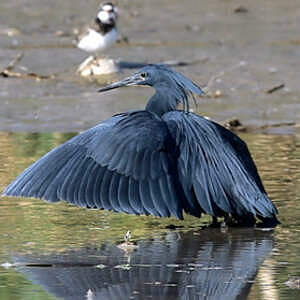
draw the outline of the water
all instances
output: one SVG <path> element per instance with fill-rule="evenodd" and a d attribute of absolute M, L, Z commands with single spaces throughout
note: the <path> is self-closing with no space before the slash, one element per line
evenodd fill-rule
<path fill-rule="evenodd" d="M 137 62 L 159 62 L 169 60 L 192 61 L 192 65 L 179 68 L 182 72 L 199 83 L 207 83 L 212 76 L 225 72 L 211 87 L 212 94 L 219 90 L 221 96 L 217 98 L 203 98 L 199 100 L 198 111 L 220 121 L 236 116 L 246 125 L 259 126 L 292 121 L 299 126 L 271 128 L 264 133 L 240 135 L 248 144 L 258 167 L 267 191 L 279 210 L 281 225 L 273 231 L 266 232 L 252 229 L 206 229 L 210 217 L 199 219 L 187 216 L 184 222 L 173 219 L 162 219 L 81 209 L 64 203 L 53 205 L 37 199 L 0 198 L 0 299 L 235 299 L 299 299 L 299 290 L 285 285 L 289 278 L 300 277 L 300 168 L 299 101 L 300 95 L 298 71 L 300 67 L 299 36 L 300 7 L 298 1 L 258 0 L 242 1 L 248 12 L 235 14 L 234 9 L 241 5 L 241 1 L 233 0 L 186 1 L 174 0 L 154 1 L 120 0 L 120 32 L 129 38 L 129 45 L 120 44 L 105 54 L 113 58 Z M 26 167 L 54 147 L 72 137 L 74 132 L 86 129 L 118 112 L 143 108 L 147 99 L 152 93 L 151 89 L 130 88 L 102 94 L 96 92 L 100 85 L 117 77 L 124 77 L 132 71 L 125 70 L 120 74 L 101 80 L 82 80 L 73 72 L 86 55 L 74 47 L 72 31 L 88 21 L 97 7 L 99 1 L 59 0 L 45 1 L 39 0 L 0 1 L 0 71 L 22 51 L 25 55 L 15 70 L 57 75 L 55 79 L 38 81 L 30 79 L 0 78 L 0 191 Z M 137 248 L 125 251 L 119 247 L 127 230 L 131 230 Z M 272 94 L 265 93 L 270 88 L 283 83 L 286 87 Z M 16 30 L 12 37 L 7 34 L 9 28 Z M 171 230 L 171 225 L 180 226 Z M 57 31 L 65 33 L 58 36 Z"/>
<path fill-rule="evenodd" d="M 241 137 L 247 142 L 252 152 L 267 190 L 279 210 L 281 225 L 273 231 L 264 231 L 252 229 L 232 229 L 226 230 L 205 228 L 210 221 L 208 217 L 201 219 L 187 217 L 184 222 L 173 219 L 161 219 L 153 217 L 140 217 L 103 211 L 88 210 L 62 203 L 56 205 L 47 203 L 38 199 L 2 198 L 0 204 L 0 263 L 16 264 L 9 268 L 0 267 L 0 299 L 87 299 L 131 299 L 247 299 L 297 299 L 300 290 L 288 288 L 285 283 L 289 278 L 300 275 L 300 237 L 299 233 L 300 201 L 299 197 L 300 137 L 296 135 L 279 135 L 245 134 Z M 1 190 L 28 165 L 55 146 L 72 137 L 73 133 L 9 133 L 1 132 L 0 137 L 0 186 Z M 137 248 L 124 250 L 119 247 L 127 230 L 131 230 Z M 169 229 L 170 224 L 180 226 L 175 230 Z"/>

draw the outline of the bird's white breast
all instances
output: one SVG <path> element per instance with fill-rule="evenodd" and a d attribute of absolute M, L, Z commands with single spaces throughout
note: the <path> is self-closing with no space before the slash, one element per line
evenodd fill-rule
<path fill-rule="evenodd" d="M 113 29 L 104 35 L 94 30 L 89 28 L 88 33 L 84 36 L 82 38 L 79 42 L 77 46 L 79 48 L 87 52 L 96 52 L 101 51 L 112 46 L 117 40 L 119 37 L 118 33 L 116 29 Z"/>

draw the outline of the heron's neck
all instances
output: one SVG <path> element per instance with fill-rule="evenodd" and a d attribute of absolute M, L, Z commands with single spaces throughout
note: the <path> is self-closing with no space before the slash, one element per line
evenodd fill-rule
<path fill-rule="evenodd" d="M 177 101 L 175 95 L 173 95 L 172 90 L 171 92 L 169 88 L 160 87 L 162 88 L 156 89 L 156 90 L 155 94 L 151 97 L 146 106 L 146 110 L 156 114 L 156 115 L 161 116 L 165 113 L 167 112 L 176 110 L 177 105 Z"/>

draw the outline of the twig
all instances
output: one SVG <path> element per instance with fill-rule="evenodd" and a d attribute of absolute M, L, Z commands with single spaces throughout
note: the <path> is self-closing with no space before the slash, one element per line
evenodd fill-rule
<path fill-rule="evenodd" d="M 22 53 L 19 53 L 16 58 L 13 59 L 8 65 L 5 69 L 6 70 L 13 70 L 16 65 L 19 61 L 21 61 L 24 56 L 24 55 L 23 51 Z"/>
<path fill-rule="evenodd" d="M 281 84 L 280 84 L 276 86 L 272 87 L 272 88 L 267 90 L 266 93 L 269 94 L 273 93 L 285 87 L 285 84 L 283 83 Z"/>
<path fill-rule="evenodd" d="M 257 127 L 259 129 L 275 128 L 276 127 L 291 126 L 295 126 L 296 124 L 295 122 L 291 121 L 289 122 L 284 122 L 280 123 L 268 124 Z"/>
<path fill-rule="evenodd" d="M 4 77 L 8 77 L 7 73 L 13 69 L 18 62 L 22 59 L 24 55 L 23 53 L 19 53 L 16 58 L 15 58 L 11 61 L 9 63 L 5 68 L 0 71 L 0 75 Z"/>
<path fill-rule="evenodd" d="M 232 130 L 230 131 L 245 132 L 252 132 L 260 130 L 265 130 L 271 128 L 275 128 L 287 126 L 296 126 L 296 123 L 292 121 L 288 122 L 277 123 L 271 124 L 267 124 L 259 126 L 244 126 L 239 119 L 235 118 L 232 119 L 228 120 L 227 120 L 220 125 L 222 125 L 228 129 Z"/>
<path fill-rule="evenodd" d="M 33 72 L 24 73 L 13 71 L 13 70 L 17 64 L 18 63 L 21 61 L 24 56 L 24 53 L 20 53 L 1 71 L 0 72 L 0 76 L 8 78 L 14 77 L 15 78 L 34 78 L 37 80 L 47 79 L 51 79 L 55 78 L 55 75 L 54 74 L 50 75 L 40 75 Z"/>

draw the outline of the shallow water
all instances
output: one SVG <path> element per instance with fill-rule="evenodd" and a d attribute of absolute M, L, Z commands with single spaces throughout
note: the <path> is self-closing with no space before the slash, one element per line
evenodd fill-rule
<path fill-rule="evenodd" d="M 222 299 L 251 299 L 297 299 L 299 292 L 286 286 L 285 282 L 291 277 L 300 275 L 300 237 L 299 233 L 300 219 L 299 177 L 300 157 L 300 137 L 295 135 L 280 135 L 242 134 L 253 154 L 268 193 L 278 208 L 282 224 L 273 231 L 234 228 L 227 230 L 204 228 L 211 220 L 207 217 L 199 219 L 187 216 L 184 222 L 173 219 L 137 216 L 78 208 L 64 203 L 50 204 L 37 199 L 2 198 L 0 202 L 0 263 L 4 264 L 0 269 L 0 299 L 84 299 L 89 295 L 91 299 L 176 299 Z M 55 146 L 70 138 L 74 134 L 60 133 L 2 133 L 0 135 L 0 191 L 4 188 L 8 183 L 28 165 Z M 127 230 L 131 231 L 138 248 L 121 250 L 118 246 Z M 171 225 L 183 226 L 174 230 L 168 229 Z"/>
<path fill-rule="evenodd" d="M 266 131 L 273 134 L 241 134 L 250 147 L 267 191 L 279 210 L 281 225 L 273 231 L 267 232 L 249 229 L 205 229 L 211 218 L 186 217 L 185 221 L 132 216 L 101 211 L 86 210 L 62 203 L 54 205 L 36 199 L 0 198 L 0 299 L 225 299 L 299 299 L 299 291 L 284 284 L 291 277 L 300 276 L 300 138 L 297 126 L 272 128 Z M 220 90 L 221 97 L 199 99 L 198 111 L 219 121 L 236 116 L 246 125 L 258 126 L 288 122 L 300 123 L 300 92 L 298 71 L 300 67 L 300 8 L 298 0 L 285 1 L 275 0 L 243 0 L 243 6 L 249 10 L 245 13 L 233 13 L 242 1 L 232 0 L 187 1 L 173 0 L 154 1 L 120 0 L 120 32 L 129 38 L 129 44 L 118 45 L 105 54 L 115 59 L 136 62 L 158 62 L 172 60 L 194 62 L 190 65 L 178 69 L 199 83 L 206 84 L 212 76 L 224 72 L 211 86 L 210 93 Z M 72 30 L 81 27 L 94 13 L 99 1 L 60 0 L 11 0 L 0 2 L 0 71 L 22 51 L 25 56 L 16 67 L 16 71 L 28 71 L 40 74 L 55 74 L 55 79 L 37 81 L 30 79 L 0 78 L 0 191 L 27 166 L 54 147 L 73 136 L 73 132 L 86 129 L 118 112 L 143 108 L 147 99 L 152 93 L 151 89 L 131 88 L 100 94 L 96 92 L 100 85 L 117 77 L 122 77 L 132 72 L 128 70 L 100 81 L 81 79 L 73 72 L 86 55 L 74 47 Z M 127 230 L 131 230 L 137 248 L 132 251 L 118 248 Z M 272 94 L 265 93 L 268 89 L 283 83 L 286 87 Z M 10 28 L 15 30 L 13 36 L 7 33 Z M 171 225 L 182 226 L 173 231 Z"/>

